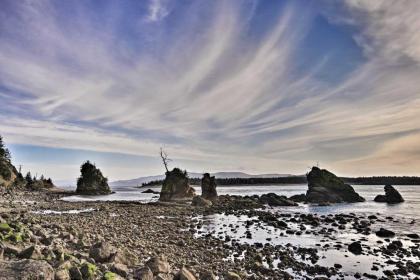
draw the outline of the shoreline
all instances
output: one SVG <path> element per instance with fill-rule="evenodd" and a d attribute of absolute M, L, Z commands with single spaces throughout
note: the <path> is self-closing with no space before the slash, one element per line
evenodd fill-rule
<path fill-rule="evenodd" d="M 64 263 L 80 269 L 86 261 L 97 267 L 94 279 L 102 279 L 106 273 L 114 269 L 116 262 L 106 263 L 97 262 L 88 256 L 91 248 L 101 240 L 131 256 L 132 260 L 124 260 L 124 272 L 118 271 L 127 279 L 133 279 L 137 271 L 153 256 L 165 255 L 172 269 L 170 275 L 174 276 L 184 267 L 198 278 L 209 271 L 223 279 L 236 279 L 227 275 L 238 275 L 242 279 L 292 279 L 306 276 L 311 279 L 319 275 L 330 278 L 335 277 L 339 279 L 347 274 L 339 269 L 342 264 L 317 265 L 316 261 L 320 260 L 322 249 L 272 244 L 268 241 L 263 243 L 248 243 L 223 235 L 222 241 L 216 232 L 203 232 L 204 221 L 199 218 L 215 215 L 226 215 L 232 217 L 248 216 L 249 220 L 244 221 L 244 226 L 248 231 L 248 239 L 252 240 L 254 233 L 248 229 L 254 225 L 258 228 L 267 228 L 271 231 L 275 230 L 282 234 L 299 237 L 311 232 L 315 235 L 326 235 L 327 243 L 336 242 L 331 237 L 348 228 L 359 231 L 356 236 L 363 241 L 367 233 L 374 234 L 371 228 L 380 220 L 387 222 L 386 217 L 377 216 L 374 220 L 361 215 L 336 214 L 332 216 L 306 215 L 299 213 L 270 213 L 249 197 L 219 196 L 219 202 L 209 208 L 194 207 L 184 203 L 143 203 L 132 201 L 121 201 L 67 202 L 58 199 L 64 195 L 51 192 L 33 194 L 29 192 L 15 195 L 15 201 L 10 204 L 9 212 L 5 211 L 10 201 L 1 198 L 2 215 L 7 217 L 7 223 L 19 223 L 30 232 L 28 238 L 11 245 L 16 246 L 21 250 L 33 245 L 42 253 L 34 259 L 44 259 L 51 266 L 55 273 L 60 270 Z M 395 254 L 402 254 L 397 263 L 397 269 L 408 267 L 410 275 L 420 275 L 420 271 L 413 266 L 410 260 L 404 260 L 408 255 L 420 257 L 419 243 L 412 243 L 411 247 L 396 248 Z M 364 254 L 371 256 L 389 253 L 387 247 L 396 240 L 411 241 L 397 233 L 398 238 L 383 241 L 385 246 L 376 248 L 364 248 Z M 47 215 L 32 212 L 46 210 L 65 211 L 74 210 L 95 209 L 88 212 L 75 214 Z M 5 254 L 6 261 L 17 261 L 22 258 Z M 236 225 L 226 224 L 223 228 L 223 233 L 228 229 L 235 230 Z M 54 253 L 59 247 L 62 253 L 59 257 Z M 405 273 L 397 270 L 394 274 Z M 307 262 L 308 258 L 314 261 Z"/>

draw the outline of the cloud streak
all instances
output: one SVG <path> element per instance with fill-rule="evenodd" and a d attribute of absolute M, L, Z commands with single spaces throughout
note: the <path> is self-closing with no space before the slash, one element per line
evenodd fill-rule
<path fill-rule="evenodd" d="M 379 165 L 368 173 L 419 173 L 413 166 L 417 159 L 406 155 L 404 139 L 417 139 L 420 125 L 413 120 L 420 118 L 419 78 L 420 73 L 417 30 L 420 12 L 414 0 L 408 9 L 401 4 L 391 6 L 385 1 L 348 1 L 339 7 L 340 22 L 329 10 L 331 3 L 327 1 L 322 12 L 312 7 L 303 9 L 298 2 L 270 7 L 260 1 L 198 1 L 185 5 L 153 0 L 143 7 L 125 7 L 106 6 L 104 13 L 107 17 L 98 19 L 92 8 L 77 2 L 70 4 L 72 13 L 63 13 L 54 1 L 22 2 L 7 1 L 7 9 L 0 13 L 0 95 L 10 110 L 1 114 L 0 130 L 13 143 L 30 143 L 43 146 L 154 156 L 160 145 L 165 145 L 173 155 L 195 170 L 202 168 L 217 170 L 240 168 L 252 172 L 302 172 L 317 160 L 345 174 L 364 173 L 363 167 Z M 350 25 L 355 29 L 347 33 L 365 53 L 362 63 L 350 69 L 339 83 L 321 78 L 323 73 L 333 73 L 336 69 L 326 66 L 335 47 L 326 50 L 314 63 L 299 70 L 297 58 L 304 55 L 305 40 L 319 17 L 328 18 L 331 28 L 345 28 Z M 350 65 L 352 58 L 343 57 L 333 63 Z M 129 15 L 131 10 L 144 12 Z M 25 115 L 17 114 L 25 108 Z M 265 13 L 274 10 L 268 18 Z M 139 17 L 147 20 L 139 23 Z M 12 98 L 18 93 L 19 99 Z"/>

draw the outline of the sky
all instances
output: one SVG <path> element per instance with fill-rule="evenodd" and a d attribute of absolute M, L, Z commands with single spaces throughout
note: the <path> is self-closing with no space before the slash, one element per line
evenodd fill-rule
<path fill-rule="evenodd" d="M 92 1 L 0 0 L 0 132 L 12 153 L 13 163 L 34 174 L 43 174 L 56 180 L 77 180 L 81 163 L 86 160 L 92 160 L 110 180 L 126 179 L 149 175 L 162 174 L 164 170 L 159 158 L 159 150 L 162 146 L 172 159 L 171 167 L 178 166 L 193 172 L 240 171 L 251 173 L 284 173 L 303 174 L 315 164 L 344 176 L 391 175 L 420 175 L 420 1 L 402 0 L 365 0 L 275 1 L 241 0 L 236 1 L 164 0 L 133 1 L 126 0 Z"/>

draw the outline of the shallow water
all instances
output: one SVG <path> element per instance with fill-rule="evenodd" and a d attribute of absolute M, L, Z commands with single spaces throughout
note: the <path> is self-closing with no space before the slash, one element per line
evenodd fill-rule
<path fill-rule="evenodd" d="M 382 185 L 356 185 L 354 187 L 357 192 L 366 199 L 366 202 L 349 204 L 338 204 L 324 207 L 304 205 L 296 207 L 289 207 L 281 208 L 281 211 L 327 214 L 334 213 L 366 213 L 388 215 L 399 218 L 420 220 L 420 186 L 395 186 L 407 202 L 395 205 L 389 205 L 382 203 L 375 203 L 373 200 L 376 195 L 385 193 Z M 290 196 L 305 193 L 307 189 L 307 185 L 264 185 L 242 186 L 218 186 L 217 190 L 220 195 L 228 194 L 231 195 L 259 195 L 271 192 L 281 195 Z M 157 194 L 142 193 L 146 188 L 124 187 L 113 188 L 114 193 L 109 195 L 93 196 L 83 196 L 77 195 L 65 197 L 62 200 L 69 201 L 131 201 L 150 202 L 155 201 L 159 198 Z M 200 187 L 195 186 L 197 194 L 201 193 Z M 160 187 L 151 187 L 151 190 L 160 191 Z"/>

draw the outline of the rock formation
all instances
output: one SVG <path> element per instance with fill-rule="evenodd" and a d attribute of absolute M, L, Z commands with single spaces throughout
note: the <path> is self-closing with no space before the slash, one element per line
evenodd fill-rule
<path fill-rule="evenodd" d="M 395 204 L 399 203 L 404 202 L 404 200 L 400 193 L 392 186 L 391 185 L 387 185 L 384 187 L 385 193 L 385 195 L 379 195 L 375 197 L 374 201 L 377 202 L 381 202 L 391 204 Z"/>
<path fill-rule="evenodd" d="M 78 179 L 76 192 L 79 194 L 88 195 L 101 195 L 110 194 L 111 190 L 108 185 L 108 181 L 106 177 L 104 177 L 99 169 L 93 164 L 88 161 L 81 165 L 81 175 Z"/>
<path fill-rule="evenodd" d="M 180 200 L 185 199 L 192 199 L 195 195 L 195 190 L 189 185 L 188 180 L 188 176 L 186 171 L 183 171 L 178 168 L 175 168 L 171 171 L 166 172 L 166 176 L 163 182 L 159 200 L 162 201 Z"/>
<path fill-rule="evenodd" d="M 201 196 L 205 199 L 213 201 L 213 200 L 217 199 L 217 194 L 215 178 L 214 176 L 210 176 L 210 174 L 208 173 L 204 173 L 201 182 L 201 186 L 202 192 Z"/>
<path fill-rule="evenodd" d="M 284 196 L 280 196 L 274 193 L 267 193 L 269 194 L 264 194 L 259 197 L 259 201 L 263 204 L 267 204 L 270 206 L 297 206 L 299 205 L 295 202 L 291 200 L 287 199 L 288 198 Z"/>
<path fill-rule="evenodd" d="M 321 169 L 317 167 L 313 167 L 311 171 L 307 174 L 308 186 L 308 190 L 306 194 L 306 198 L 307 202 L 312 203 L 330 203 L 351 202 L 349 203 L 358 202 L 362 202 L 366 200 L 358 194 L 351 185 L 345 184 L 342 180 L 332 173 L 324 169 Z"/>

